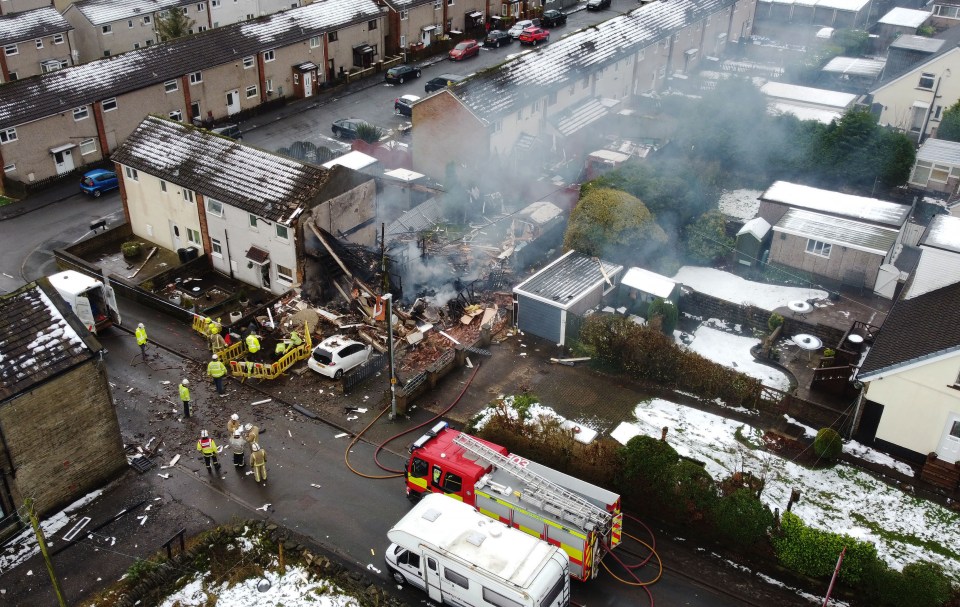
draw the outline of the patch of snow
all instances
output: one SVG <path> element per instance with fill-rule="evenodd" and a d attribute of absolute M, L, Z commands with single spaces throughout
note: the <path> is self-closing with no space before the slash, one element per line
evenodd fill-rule
<path fill-rule="evenodd" d="M 235 607 L 259 607 L 263 605 L 281 605 L 294 606 L 310 604 L 319 607 L 359 607 L 358 601 L 352 597 L 340 593 L 339 589 L 332 587 L 328 581 L 311 577 L 309 572 L 300 567 L 287 567 L 285 576 L 273 571 L 265 571 L 262 578 L 251 578 L 231 586 L 229 582 L 215 583 L 218 581 L 205 582 L 203 574 L 197 574 L 180 590 L 170 595 L 161 603 L 161 607 L 181 607 L 206 605 L 211 598 L 215 598 L 215 603 Z M 265 578 L 269 584 L 263 584 L 263 591 L 258 587 Z"/>
<path fill-rule="evenodd" d="M 698 291 L 724 300 L 743 305 L 751 304 L 760 308 L 771 311 L 786 306 L 788 302 L 795 300 L 827 299 L 828 293 L 822 290 L 774 285 L 750 281 L 725 271 L 705 267 L 683 266 L 672 279 Z"/>
<path fill-rule="evenodd" d="M 751 348 L 760 343 L 759 339 L 732 334 L 707 326 L 716 319 L 712 319 L 693 332 L 693 341 L 688 346 L 679 341 L 678 345 L 699 354 L 712 361 L 734 369 L 749 376 L 760 380 L 764 385 L 783 391 L 790 391 L 790 378 L 783 372 L 773 367 L 756 362 L 750 352 Z M 725 328 L 725 322 L 716 321 L 720 328 Z"/>
<path fill-rule="evenodd" d="M 0 571 L 6 571 L 21 564 L 40 552 L 33 529 L 29 527 L 5 543 L 6 548 L 0 555 Z M 41 527 L 48 540 L 54 536 L 71 522 L 71 514 L 92 502 L 104 492 L 101 488 L 84 496 L 66 507 L 61 511 L 41 521 Z"/>
<path fill-rule="evenodd" d="M 755 217 L 759 209 L 760 203 L 759 198 L 763 192 L 759 190 L 743 189 L 737 190 L 726 190 L 722 192 L 718 204 L 720 212 L 729 217 L 742 220 L 746 222 Z"/>

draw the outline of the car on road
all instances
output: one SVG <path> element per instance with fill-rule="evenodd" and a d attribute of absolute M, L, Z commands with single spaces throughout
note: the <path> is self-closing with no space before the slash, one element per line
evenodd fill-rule
<path fill-rule="evenodd" d="M 406 80 L 417 79 L 421 77 L 421 70 L 419 67 L 408 65 L 400 65 L 388 69 L 385 75 L 385 81 L 389 83 L 394 83 L 403 84 Z"/>
<path fill-rule="evenodd" d="M 598 10 L 607 9 L 611 7 L 611 0 L 587 0 L 586 10 Z"/>
<path fill-rule="evenodd" d="M 452 74 L 443 74 L 428 81 L 425 86 L 425 92 L 429 93 L 446 88 L 464 80 L 464 76 Z"/>
<path fill-rule="evenodd" d="M 454 48 L 449 51 L 448 55 L 451 61 L 463 60 L 470 57 L 479 55 L 480 47 L 476 40 L 464 40 L 457 44 Z"/>
<path fill-rule="evenodd" d="M 229 124 L 211 129 L 211 132 L 219 135 L 233 139 L 238 141 L 242 141 L 242 132 L 237 124 Z"/>
<path fill-rule="evenodd" d="M 484 41 L 483 46 L 498 48 L 503 45 L 509 44 L 513 42 L 513 38 L 507 31 L 499 30 L 491 30 L 487 35 Z"/>
<path fill-rule="evenodd" d="M 358 130 L 362 124 L 369 124 L 362 120 L 355 118 L 337 119 L 332 125 L 332 131 L 335 137 L 346 139 L 356 139 L 358 136 Z"/>
<path fill-rule="evenodd" d="M 512 38 L 517 39 L 523 31 L 525 29 L 529 27 L 540 27 L 540 19 L 533 19 L 531 20 L 524 20 L 518 21 L 507 31 Z"/>
<path fill-rule="evenodd" d="M 411 117 L 412 115 L 412 105 L 421 99 L 421 97 L 415 95 L 404 95 L 394 100 L 394 108 L 395 114 Z"/>
<path fill-rule="evenodd" d="M 94 197 L 100 197 L 103 193 L 111 191 L 119 187 L 118 175 L 114 172 L 102 169 L 95 169 L 84 174 L 80 182 L 81 191 Z"/>
<path fill-rule="evenodd" d="M 535 46 L 541 42 L 548 42 L 550 33 L 549 31 L 539 27 L 530 27 L 523 30 L 519 37 L 520 44 L 529 44 Z"/>
<path fill-rule="evenodd" d="M 308 361 L 308 367 L 316 372 L 329 378 L 340 379 L 343 374 L 366 361 L 372 352 L 372 346 L 352 340 L 342 335 L 334 335 L 324 340 L 315 347 Z"/>
<path fill-rule="evenodd" d="M 547 28 L 551 28 L 565 25 L 567 22 L 567 15 L 559 10 L 546 10 L 541 17 L 541 26 Z"/>

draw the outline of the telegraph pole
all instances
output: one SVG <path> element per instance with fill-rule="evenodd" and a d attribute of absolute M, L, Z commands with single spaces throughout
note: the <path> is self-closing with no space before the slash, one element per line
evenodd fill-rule
<path fill-rule="evenodd" d="M 27 498 L 24 504 L 37 538 L 39 546 L 51 579 L 54 590 L 59 602 L 60 607 L 68 607 L 57 577 L 54 570 L 48 551 L 44 535 L 36 515 L 33 508 L 33 498 Z"/>
<path fill-rule="evenodd" d="M 395 391 L 397 380 L 395 376 L 394 361 L 393 329 L 392 324 L 392 293 L 385 293 L 381 298 L 387 301 L 386 318 L 388 326 L 389 375 L 390 379 L 391 405 L 391 412 L 389 418 L 391 421 L 396 419 L 396 398 Z"/>

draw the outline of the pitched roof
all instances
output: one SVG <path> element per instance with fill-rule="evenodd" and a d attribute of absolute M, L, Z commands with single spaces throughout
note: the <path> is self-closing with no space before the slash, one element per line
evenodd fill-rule
<path fill-rule="evenodd" d="M 514 288 L 512 291 L 546 301 L 556 307 L 567 309 L 597 287 L 606 282 L 606 277 L 612 278 L 618 273 L 623 270 L 623 266 L 602 260 L 571 250 Z"/>
<path fill-rule="evenodd" d="M 921 238 L 920 245 L 926 247 L 938 248 L 957 253 L 960 253 L 960 217 L 948 215 L 937 215 L 931 221 Z"/>
<path fill-rule="evenodd" d="M 151 15 L 155 12 L 192 4 L 195 0 L 81 0 L 73 3 L 73 7 L 78 10 L 94 25 L 99 26 L 123 19 L 145 15 Z"/>
<path fill-rule="evenodd" d="M 927 138 L 917 152 L 916 160 L 944 164 L 951 166 L 960 166 L 960 142 L 956 142 L 939 139 Z"/>
<path fill-rule="evenodd" d="M 855 57 L 834 57 L 820 70 L 826 73 L 861 76 L 871 78 L 875 78 L 880 76 L 887 61 L 883 60 L 859 58 Z"/>
<path fill-rule="evenodd" d="M 0 45 L 12 44 L 28 40 L 32 40 L 72 30 L 73 26 L 63 18 L 61 14 L 51 6 L 47 6 L 32 10 L 8 15 L 0 16 Z"/>
<path fill-rule="evenodd" d="M 922 26 L 931 15 L 931 11 L 925 11 L 900 7 L 895 7 L 879 19 L 878 23 L 883 24 L 915 28 Z"/>
<path fill-rule="evenodd" d="M 322 0 L 306 6 L 248 21 L 215 28 L 201 33 L 36 77 L 10 82 L 0 87 L 0 128 L 7 128 L 169 80 L 197 71 L 232 62 L 260 51 L 292 44 L 326 31 L 379 16 L 381 11 L 374 0 Z"/>
<path fill-rule="evenodd" d="M 272 221 L 288 223 L 293 212 L 309 203 L 328 180 L 328 170 L 246 146 L 228 138 L 215 135 L 205 130 L 149 115 L 112 155 L 112 160 Z"/>
<path fill-rule="evenodd" d="M 881 79 L 871 88 L 870 93 L 874 94 L 880 89 L 909 74 L 938 59 L 943 55 L 956 50 L 960 41 L 960 27 L 950 27 L 931 38 L 945 41 L 934 54 L 926 55 L 914 65 L 904 65 L 898 62 L 890 62 L 889 69 L 885 69 Z"/>
<path fill-rule="evenodd" d="M 580 80 L 600 67 L 613 63 L 663 39 L 685 26 L 699 21 L 733 4 L 737 0 L 671 0 L 667 2 L 651 2 L 624 14 L 568 35 L 536 51 L 526 52 L 511 60 L 477 74 L 451 89 L 469 109 L 485 120 L 493 121 L 503 114 Z"/>
<path fill-rule="evenodd" d="M 853 195 L 782 181 L 776 181 L 760 197 L 762 201 L 784 204 L 792 207 L 803 208 L 813 211 L 897 227 L 902 226 L 911 212 L 909 206 L 866 197 Z"/>
<path fill-rule="evenodd" d="M 102 347 L 83 326 L 45 277 L 34 283 L 30 283 L 13 292 L 0 297 L 0 399 L 6 399 L 23 392 L 91 358 Z"/>
<path fill-rule="evenodd" d="M 858 377 L 861 381 L 869 381 L 885 374 L 944 355 L 960 351 L 960 282 L 924 294 L 915 298 L 898 300 L 887 316 L 861 366 Z"/>
<path fill-rule="evenodd" d="M 912 299 L 947 286 L 960 282 L 960 254 L 947 250 L 920 246 L 920 257 L 912 274 L 907 287 L 901 297 L 903 299 Z"/>
<path fill-rule="evenodd" d="M 749 234 L 758 240 L 763 240 L 772 227 L 770 225 L 766 220 L 761 217 L 755 217 L 744 224 L 742 228 L 737 233 L 738 237 L 745 234 Z"/>
<path fill-rule="evenodd" d="M 885 256 L 895 244 L 899 231 L 895 229 L 799 209 L 789 209 L 773 228 L 774 232 L 786 233 L 846 247 L 878 255 Z"/>

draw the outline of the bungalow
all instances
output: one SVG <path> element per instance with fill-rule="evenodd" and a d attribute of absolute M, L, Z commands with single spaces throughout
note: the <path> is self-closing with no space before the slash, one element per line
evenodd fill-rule
<path fill-rule="evenodd" d="M 0 56 L 0 82 L 7 82 L 59 70 L 74 64 L 69 33 L 73 28 L 53 7 L 47 6 L 25 12 L 0 16 L 0 44 L 3 48 L 3 52 Z"/>
<path fill-rule="evenodd" d="M 372 246 L 376 237 L 376 186 L 373 178 L 341 166 L 328 170 L 246 146 L 204 130 L 157 117 L 147 117 L 113 155 L 120 178 L 124 211 L 135 235 L 172 250 L 193 247 L 208 258 L 213 269 L 247 283 L 279 294 L 302 285 L 308 272 L 307 256 L 311 249 L 320 249 L 326 235 Z"/>

